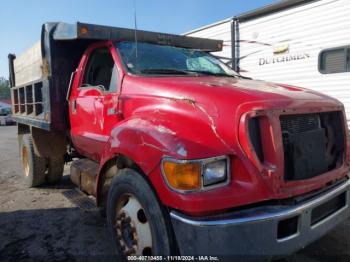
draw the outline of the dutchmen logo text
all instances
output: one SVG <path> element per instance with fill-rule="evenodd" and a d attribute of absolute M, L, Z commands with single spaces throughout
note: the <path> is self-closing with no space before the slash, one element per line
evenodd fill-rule
<path fill-rule="evenodd" d="M 309 59 L 310 58 L 310 54 L 306 53 L 299 53 L 297 54 L 292 54 L 280 55 L 275 57 L 267 58 L 259 58 L 259 66 L 261 66 L 271 64 L 288 62 L 292 61 Z"/>

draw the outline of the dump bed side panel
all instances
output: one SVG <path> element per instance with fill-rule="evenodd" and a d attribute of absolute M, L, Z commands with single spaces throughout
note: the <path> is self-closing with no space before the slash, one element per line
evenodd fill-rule
<path fill-rule="evenodd" d="M 39 41 L 37 43 L 18 57 L 15 58 L 14 63 L 14 70 L 16 82 L 16 86 L 24 85 L 31 82 L 39 80 L 43 78 L 43 65 L 41 51 L 41 45 Z"/>
<path fill-rule="evenodd" d="M 50 83 L 48 76 L 48 70 L 44 70 L 44 60 L 42 56 L 41 42 L 39 41 L 19 56 L 14 58 L 13 63 L 13 70 L 15 83 L 15 87 L 12 87 L 11 91 L 13 116 L 17 122 L 49 130 L 51 129 L 50 122 L 51 124 L 50 95 L 49 89 Z"/>
<path fill-rule="evenodd" d="M 18 86 L 11 88 L 13 118 L 19 123 L 29 125 L 48 130 L 51 130 L 50 98 L 49 87 L 49 80 L 39 79 L 39 80 L 30 82 L 23 85 Z"/>
<path fill-rule="evenodd" d="M 12 64 L 14 76 L 11 91 L 13 111 L 13 117 L 19 123 L 33 126 L 51 131 L 64 131 L 68 129 L 67 104 L 65 98 L 68 82 L 61 79 L 68 79 L 71 73 L 76 65 L 66 68 L 64 61 L 70 61 L 69 55 L 57 52 L 60 48 L 55 47 L 60 43 L 53 42 L 52 33 L 55 28 L 56 23 L 48 23 L 43 25 L 41 36 L 41 41 L 37 43 L 22 54 L 14 59 Z M 60 68 L 66 69 L 64 73 Z"/>

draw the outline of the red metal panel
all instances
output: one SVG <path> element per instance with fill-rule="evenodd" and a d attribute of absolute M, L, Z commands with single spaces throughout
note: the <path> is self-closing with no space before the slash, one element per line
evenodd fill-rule
<path fill-rule="evenodd" d="M 283 177 L 283 147 L 279 119 L 280 114 L 294 114 L 298 113 L 343 110 L 342 106 L 338 101 L 315 92 L 296 87 L 229 77 L 200 76 L 194 77 L 144 77 L 131 75 L 125 72 L 117 53 L 111 47 L 115 61 L 120 72 L 121 93 L 112 95 L 94 94 L 97 98 L 103 96 L 102 102 L 98 106 L 92 101 L 77 105 L 85 108 L 84 112 L 74 115 L 70 107 L 71 133 L 74 144 L 83 155 L 89 156 L 100 163 L 100 170 L 107 161 L 120 153 L 134 160 L 149 178 L 162 202 L 166 205 L 194 215 L 204 214 L 271 199 L 281 199 L 305 193 L 325 186 L 328 182 L 345 176 L 349 169 L 348 162 L 344 162 L 343 167 L 304 181 L 284 182 Z M 203 192 L 184 194 L 173 191 L 167 187 L 160 170 L 160 161 L 164 156 L 180 159 L 197 159 L 217 156 L 229 154 L 231 161 L 231 183 L 226 186 Z M 262 140 L 265 158 L 264 163 L 260 163 L 254 152 L 248 136 L 247 121 L 251 116 L 262 116 Z M 83 58 L 74 81 L 71 97 L 71 101 L 78 96 L 89 97 L 87 93 L 79 92 L 80 78 L 90 51 L 99 45 L 95 45 L 87 51 Z M 98 127 L 92 120 L 96 117 L 96 108 L 100 108 L 102 125 Z M 110 106 L 118 106 L 118 114 L 109 117 L 106 110 Z M 95 142 L 85 143 L 84 139 L 96 140 Z M 110 41 L 102 44 L 111 46 Z"/>

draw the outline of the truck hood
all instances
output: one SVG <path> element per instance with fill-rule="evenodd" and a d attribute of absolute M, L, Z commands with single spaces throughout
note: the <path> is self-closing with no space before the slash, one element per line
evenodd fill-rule
<path fill-rule="evenodd" d="M 326 95 L 303 88 L 257 80 L 229 77 L 165 77 L 163 78 L 160 77 L 156 78 L 150 78 L 147 82 L 153 86 L 163 87 L 156 93 L 167 95 L 163 92 L 172 88 L 170 96 L 174 96 L 177 92 L 179 97 L 183 97 L 194 100 L 205 100 L 209 99 L 211 103 L 215 102 L 215 97 L 221 101 L 228 100 L 232 103 L 238 102 L 239 103 L 249 102 L 258 100 L 261 101 L 271 101 L 269 102 L 285 100 L 283 102 L 299 100 L 334 100 L 332 101 L 338 104 L 340 103 L 336 100 Z"/>
<path fill-rule="evenodd" d="M 207 152 L 208 156 L 229 153 L 234 153 L 241 149 L 237 147 L 239 133 L 238 128 L 243 125 L 243 119 L 246 114 L 267 112 L 274 114 L 276 119 L 274 123 L 278 122 L 277 111 L 305 113 L 332 110 L 342 110 L 342 104 L 335 99 L 317 92 L 298 87 L 262 81 L 241 78 L 208 76 L 192 77 L 167 77 L 126 77 L 123 82 L 127 88 L 123 91 L 124 95 L 136 96 L 138 101 L 132 103 L 139 106 L 134 109 L 138 112 L 130 114 L 138 117 L 147 118 L 158 125 L 163 125 L 172 130 L 177 134 L 184 134 L 189 142 L 192 139 L 198 141 L 197 145 L 207 144 L 209 140 L 213 142 L 209 150 L 205 149 L 188 151 L 187 157 L 198 158 L 205 157 L 202 152 Z"/>

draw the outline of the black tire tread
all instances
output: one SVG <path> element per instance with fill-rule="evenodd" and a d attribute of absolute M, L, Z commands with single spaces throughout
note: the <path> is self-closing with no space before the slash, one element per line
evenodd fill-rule
<path fill-rule="evenodd" d="M 27 178 L 25 175 L 25 182 L 28 187 L 35 187 L 39 186 L 45 182 L 45 178 L 46 164 L 45 158 L 43 158 L 35 154 L 33 142 L 32 138 L 30 134 L 26 134 L 22 136 L 22 141 L 20 146 L 22 151 L 22 147 L 26 147 L 29 156 L 29 175 Z"/>

